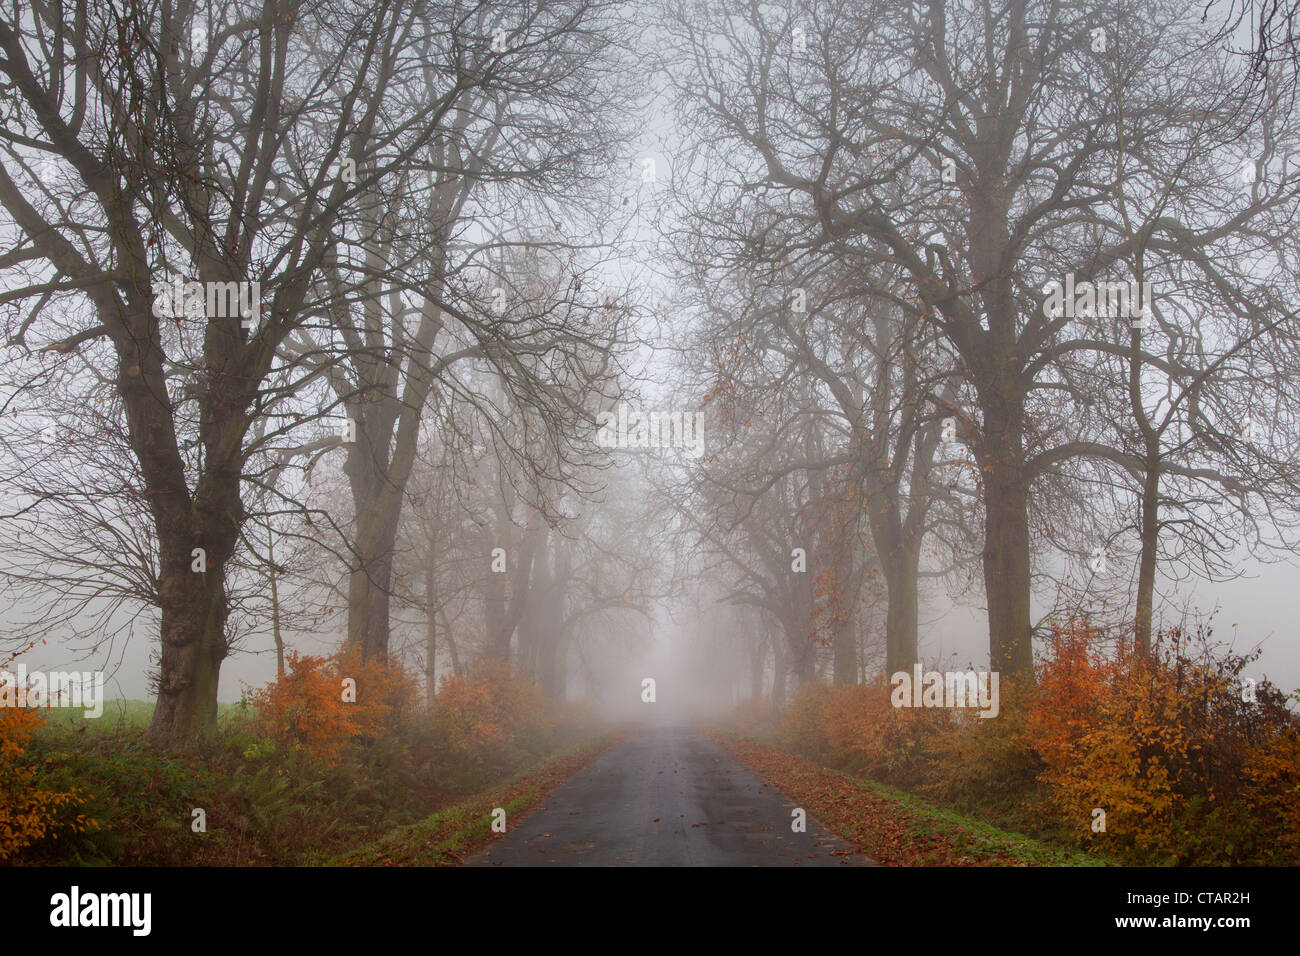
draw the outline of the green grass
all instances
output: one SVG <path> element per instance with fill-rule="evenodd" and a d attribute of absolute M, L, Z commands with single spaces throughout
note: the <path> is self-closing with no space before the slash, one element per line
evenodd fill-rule
<path fill-rule="evenodd" d="M 910 793 L 865 777 L 845 774 L 854 784 L 880 797 L 901 805 L 909 813 L 914 831 L 922 837 L 936 836 L 949 840 L 956 846 L 978 855 L 1006 854 L 1020 863 L 1030 866 L 1082 866 L 1093 867 L 1113 865 L 1113 861 L 1100 856 L 1051 845 L 1016 832 L 1006 830 L 960 812 L 936 806 Z"/>
<path fill-rule="evenodd" d="M 434 866 L 460 864 L 465 856 L 492 839 L 493 810 L 498 807 L 505 809 L 507 827 L 522 813 L 542 801 L 550 792 L 584 767 L 598 754 L 618 738 L 613 733 L 575 746 L 547 759 L 491 790 L 462 800 L 414 824 L 398 828 L 367 845 L 317 862 L 330 866 Z"/>
<path fill-rule="evenodd" d="M 833 768 L 767 740 L 714 728 L 709 734 L 791 799 L 804 804 L 827 827 L 886 865 L 928 865 L 977 864 L 1086 867 L 1116 865 L 1114 859 L 1009 829 L 1006 821 L 990 822 L 962 809 L 937 805 L 916 794 L 859 773 Z"/>
<path fill-rule="evenodd" d="M 581 736 L 589 741 L 602 731 L 597 725 L 528 739 L 493 756 L 495 763 L 462 765 L 418 715 L 382 737 L 346 746 L 337 763 L 324 764 L 291 745 L 279 746 L 264 738 L 250 713 L 238 703 L 221 706 L 216 734 L 199 752 L 177 754 L 149 746 L 144 739 L 153 704 L 139 701 L 108 702 L 101 718 L 87 720 L 80 711 L 52 709 L 22 760 L 37 769 L 41 786 L 55 792 L 76 792 L 77 803 L 62 810 L 45 837 L 22 850 L 12 862 L 29 865 L 311 865 L 369 844 L 395 828 L 415 824 L 452 802 L 497 784 L 519 768 L 535 765 Z M 207 830 L 199 835 L 191 829 L 193 808 L 205 809 Z M 92 821 L 83 832 L 72 832 L 71 821 L 78 813 Z"/>
<path fill-rule="evenodd" d="M 155 706 L 155 702 L 133 699 L 104 700 L 102 714 L 97 718 L 88 717 L 82 708 L 48 708 L 41 711 L 46 726 L 56 729 L 84 729 L 100 732 L 115 732 L 125 729 L 146 729 L 152 718 Z M 241 702 L 218 704 L 218 720 L 242 714 L 245 708 Z"/>

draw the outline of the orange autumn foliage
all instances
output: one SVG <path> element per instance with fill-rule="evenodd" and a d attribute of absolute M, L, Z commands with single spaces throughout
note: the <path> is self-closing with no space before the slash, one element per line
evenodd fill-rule
<path fill-rule="evenodd" d="M 504 667 L 485 665 L 465 677 L 448 675 L 442 679 L 431 714 L 432 730 L 444 753 L 475 768 L 507 763 L 509 750 L 526 737 L 544 732 L 549 718 L 546 700 L 534 685 L 513 678 Z"/>
<path fill-rule="evenodd" d="M 1010 677 L 1000 681 L 999 715 L 995 718 L 984 718 L 975 710 L 954 710 L 951 719 L 930 745 L 929 756 L 931 763 L 917 789 L 928 798 L 970 809 L 991 805 L 1004 807 L 1017 806 L 1030 813 L 1034 812 L 1039 778 L 1044 763 L 1029 739 L 1035 694 Z"/>
<path fill-rule="evenodd" d="M 266 735 L 279 744 L 297 748 L 326 763 L 336 762 L 344 745 L 352 739 L 376 737 L 395 726 L 399 718 L 410 710 L 417 695 L 417 683 L 399 664 L 373 659 L 362 662 L 359 651 L 346 649 L 328 658 L 288 652 L 286 674 L 251 696 Z M 347 681 L 355 682 L 355 700 L 351 692 L 353 688 Z"/>
<path fill-rule="evenodd" d="M 1164 637 L 1147 657 L 1125 644 L 1107 654 L 1087 623 L 1075 622 L 1055 630 L 1041 672 L 1028 738 L 1047 766 L 1042 775 L 1062 820 L 1071 825 L 1085 844 L 1144 859 L 1172 863 L 1231 859 L 1249 845 L 1267 856 L 1297 845 L 1297 816 L 1282 809 L 1300 778 L 1300 753 L 1293 743 L 1299 728 L 1276 689 L 1262 684 L 1255 702 L 1244 701 L 1238 678 L 1247 658 L 1190 652 L 1191 638 L 1178 630 Z M 1105 831 L 1093 833 L 1091 824 L 1097 807 L 1105 811 Z"/>
<path fill-rule="evenodd" d="M 1235 654 L 1209 642 L 1210 632 L 1174 630 L 1158 637 L 1150 654 L 1137 654 L 1129 641 L 1105 636 L 1084 620 L 1058 624 L 1047 638 L 1034 685 L 1002 681 L 1000 716 L 986 720 L 968 709 L 893 708 L 884 676 L 854 688 L 808 685 L 786 708 L 776 735 L 787 748 L 839 769 L 860 772 L 971 813 L 993 812 L 1009 823 L 1130 862 L 1150 864 L 1300 864 L 1300 719 L 1288 708 L 1287 697 L 1265 679 L 1251 685 L 1254 695 L 1243 693 L 1243 678 L 1259 653 Z M 1105 830 L 1093 830 L 1096 809 L 1105 811 Z"/>
<path fill-rule="evenodd" d="M 1160 851 L 1198 786 L 1193 774 L 1206 742 L 1203 731 L 1193 712 L 1204 705 L 1209 684 L 1194 681 L 1182 690 L 1144 658 L 1108 659 L 1089 649 L 1087 629 L 1077 628 L 1059 634 L 1057 654 L 1045 663 L 1029 738 L 1048 766 L 1042 776 L 1063 819 L 1074 822 L 1079 834 L 1091 833 L 1096 809 L 1105 811 L 1105 838 L 1093 842 L 1146 851 Z"/>
<path fill-rule="evenodd" d="M 1040 670 L 1038 685 L 1031 707 L 1032 734 L 1030 742 L 1051 768 L 1067 766 L 1078 742 L 1097 723 L 1101 697 L 1109 682 L 1116 678 L 1117 668 L 1092 649 L 1095 633 L 1083 622 L 1074 621 L 1055 628 L 1048 639 L 1049 654 Z"/>
<path fill-rule="evenodd" d="M 57 829 L 82 832 L 94 823 L 79 814 L 69 821 L 63 819 L 63 809 L 78 806 L 81 802 L 76 790 L 58 793 L 38 786 L 35 769 L 23 763 L 30 740 L 42 723 L 40 713 L 33 709 L 18 707 L 2 707 L 0 711 L 0 862 Z"/>
<path fill-rule="evenodd" d="M 1245 763 L 1245 799 L 1254 814 L 1277 823 L 1272 838 L 1280 860 L 1294 865 L 1300 863 L 1300 730 L 1293 728 L 1267 737 L 1249 750 Z"/>
<path fill-rule="evenodd" d="M 813 684 L 806 688 L 790 704 L 778 729 L 778 738 L 790 746 L 799 741 L 800 752 L 826 761 L 833 766 L 891 779 L 903 785 L 914 782 L 918 770 L 927 758 L 931 741 L 950 717 L 947 713 L 923 708 L 895 708 L 890 701 L 891 686 L 886 675 L 881 674 L 868 683 L 850 687 Z"/>

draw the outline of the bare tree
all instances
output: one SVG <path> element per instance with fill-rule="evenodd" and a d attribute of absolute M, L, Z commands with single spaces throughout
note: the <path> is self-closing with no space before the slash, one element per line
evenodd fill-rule
<path fill-rule="evenodd" d="M 727 262 L 753 265 L 771 257 L 767 236 L 724 214 L 750 195 L 766 196 L 804 247 L 842 250 L 859 262 L 899 268 L 925 321 L 955 354 L 972 400 L 963 437 L 975 453 L 984 517 L 983 561 L 992 665 L 1010 675 L 1032 673 L 1031 558 L 1038 482 L 1065 458 L 1095 444 L 1083 431 L 1096 417 L 1061 409 L 1061 363 L 1097 363 L 1097 356 L 1131 352 L 1132 343 L 1066 333 L 1073 317 L 1045 313 L 1045 285 L 1068 275 L 1090 284 L 1128 260 L 1134 246 L 1114 202 L 1120 156 L 1153 154 L 1194 128 L 1204 156 L 1217 135 L 1222 145 L 1240 112 L 1240 86 L 1182 6 L 1170 4 L 996 2 L 935 3 L 916 5 L 815 2 L 781 10 L 726 3 L 711 5 L 709 17 L 675 7 L 671 53 L 685 124 L 717 186 L 709 225 Z M 1188 263 L 1214 262 L 1234 242 L 1259 231 L 1277 242 L 1296 193 L 1290 187 L 1244 208 L 1211 216 L 1206 208 L 1170 208 L 1143 221 L 1136 234 L 1143 247 L 1174 249 Z M 1187 167 L 1170 170 L 1178 196 L 1194 193 L 1198 178 Z M 1119 109 L 1112 94 L 1121 75 L 1126 100 Z M 1230 309 L 1239 294 L 1219 287 L 1220 300 Z M 1143 352 L 1145 364 L 1160 364 L 1162 356 Z"/>
<path fill-rule="evenodd" d="M 414 120 L 387 109 L 399 90 L 413 96 L 406 65 L 414 39 L 435 23 L 454 33 L 464 21 L 463 7 L 384 2 L 368 8 L 344 3 L 223 3 L 199 12 L 190 4 L 154 3 L 41 6 L 0 20 L 0 74 L 18 95 L 6 103 L 0 203 L 18 238 L 2 264 L 22 276 L 6 300 L 29 308 L 10 328 L 10 340 L 50 348 L 59 355 L 104 343 L 116 367 L 115 386 L 157 538 L 161 640 L 159 698 L 149 736 L 158 743 L 185 743 L 213 726 L 220 663 L 228 652 L 226 566 L 236 550 L 246 511 L 240 494 L 245 462 L 262 448 L 247 442 L 251 421 L 290 403 L 296 382 L 274 381 L 282 345 L 292 331 L 321 310 L 313 298 L 359 192 L 411 163 L 450 118 L 464 90 L 482 83 L 489 38 L 465 37 L 442 72 L 443 89 Z M 79 179 L 80 189 L 71 201 L 42 188 L 26 160 L 37 153 Z M 45 305 L 51 298 L 89 301 L 85 324 L 64 327 Z M 185 280 L 183 302 L 160 307 L 171 274 Z M 261 444 L 285 439 L 288 426 L 267 432 Z"/>
<path fill-rule="evenodd" d="M 476 399 L 457 385 L 454 366 L 473 362 L 492 369 L 518 413 L 541 423 L 552 437 L 574 432 L 583 412 L 573 392 L 601 392 L 604 363 L 596 359 L 619 337 L 617 323 L 591 321 L 593 305 L 574 293 L 570 279 L 582 270 L 570 255 L 558 277 L 541 275 L 537 249 L 564 249 L 558 218 L 575 214 L 580 186 L 611 164 L 615 114 L 635 101 L 617 80 L 608 51 L 620 39 L 610 4 L 584 1 L 544 3 L 523 11 L 492 55 L 482 62 L 473 85 L 457 90 L 436 133 L 409 164 L 361 190 L 359 216 L 332 252 L 323 279 L 329 343 L 302 329 L 293 344 L 293 354 L 326 376 L 351 429 L 346 470 L 353 493 L 353 526 L 350 533 L 349 638 L 368 656 L 387 654 L 393 554 L 404 491 L 415 457 L 424 406 L 436 385 Z M 404 108 L 413 115 L 444 92 L 446 66 L 471 57 L 472 41 L 499 28 L 495 12 L 480 6 L 450 34 L 424 33 L 414 40 L 421 76 Z M 510 222 L 525 208 L 554 226 L 541 241 L 526 235 L 512 242 L 484 224 Z"/>

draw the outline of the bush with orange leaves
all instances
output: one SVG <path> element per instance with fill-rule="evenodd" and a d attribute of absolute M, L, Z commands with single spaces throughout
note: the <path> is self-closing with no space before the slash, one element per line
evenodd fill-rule
<path fill-rule="evenodd" d="M 1264 858 L 1266 853 L 1278 864 L 1300 865 L 1300 731 L 1293 727 L 1268 735 L 1246 752 L 1242 805 L 1248 808 L 1253 818 L 1271 823 L 1266 832 L 1254 836 L 1254 856 Z"/>
<path fill-rule="evenodd" d="M 1125 653 L 1110 657 L 1102 651 L 1092 629 L 1080 621 L 1056 630 L 1050 639 L 1051 652 L 1042 665 L 1029 740 L 1046 764 L 1042 777 L 1051 789 L 1051 802 L 1062 820 L 1072 821 L 1075 834 L 1095 848 L 1124 852 L 1156 851 L 1175 822 L 1185 813 L 1192 766 L 1201 755 L 1205 739 L 1192 715 L 1205 705 L 1209 687 L 1202 681 L 1190 681 L 1187 697 L 1179 696 L 1164 670 L 1142 656 Z M 1105 830 L 1092 831 L 1097 808 L 1105 813 Z"/>
<path fill-rule="evenodd" d="M 56 830 L 67 832 L 83 832 L 94 824 L 79 813 L 67 820 L 68 813 L 81 804 L 76 788 L 65 792 L 47 790 L 37 784 L 35 769 L 24 760 L 29 742 L 41 724 L 42 718 L 36 710 L 19 707 L 0 707 L 0 862 Z"/>
<path fill-rule="evenodd" d="M 788 705 L 778 726 L 776 738 L 787 749 L 844 771 L 864 774 L 895 786 L 911 789 L 943 803 L 974 812 L 992 807 L 1021 818 L 1033 812 L 1023 804 L 1036 796 L 1037 779 L 1044 765 L 1028 742 L 1027 729 L 1030 695 L 1017 692 L 1011 680 L 1000 682 L 1000 713 L 996 719 L 981 718 L 978 710 L 893 706 L 893 686 L 884 673 L 854 687 L 834 687 L 816 682 L 805 687 Z"/>
<path fill-rule="evenodd" d="M 918 789 L 923 795 L 967 812 L 995 811 L 1000 823 L 1019 829 L 1042 829 L 1042 799 L 1047 788 L 1039 781 L 1045 765 L 1030 741 L 1031 712 L 1035 698 L 1031 688 L 1009 678 L 1001 678 L 999 689 L 999 712 L 996 718 L 983 718 L 976 709 L 953 710 L 949 720 L 928 747 L 932 763 Z"/>
<path fill-rule="evenodd" d="M 349 648 L 327 658 L 288 652 L 286 674 L 251 695 L 264 734 L 279 745 L 299 749 L 326 764 L 336 763 L 345 744 L 355 739 L 373 739 L 395 728 L 402 717 L 410 711 L 417 697 L 418 683 L 398 664 L 373 658 L 363 662 L 359 652 Z"/>
<path fill-rule="evenodd" d="M 1042 667 L 1029 727 L 1029 741 L 1047 765 L 1041 778 L 1050 788 L 1052 805 L 1083 843 L 1137 861 L 1164 863 L 1300 862 L 1300 816 L 1293 810 L 1300 767 L 1300 749 L 1294 744 L 1300 725 L 1286 707 L 1286 696 L 1265 681 L 1255 687 L 1253 701 L 1242 690 L 1241 673 L 1258 655 L 1216 654 L 1205 630 L 1192 635 L 1176 629 L 1158 638 L 1149 656 L 1137 653 L 1125 642 L 1116 650 L 1103 650 L 1099 636 L 1083 621 L 1056 628 Z M 1092 832 L 1095 809 L 1105 811 L 1105 832 Z"/>
<path fill-rule="evenodd" d="M 785 706 L 775 732 L 776 739 L 784 747 L 805 757 L 839 767 L 839 763 L 832 759 L 830 745 L 827 738 L 828 724 L 826 709 L 834 688 L 819 682 L 812 682 L 805 685 Z"/>
<path fill-rule="evenodd" d="M 1153 864 L 1300 864 L 1300 720 L 1287 708 L 1287 697 L 1265 680 L 1243 693 L 1242 673 L 1259 656 L 1223 652 L 1211 644 L 1209 630 L 1161 634 L 1150 655 L 1137 654 L 1127 641 L 1110 641 L 1085 621 L 1072 621 L 1053 628 L 1033 686 L 1001 681 L 999 717 L 988 720 L 967 709 L 893 708 L 885 675 L 852 689 L 810 684 L 786 707 L 776 737 L 787 748 L 838 769 L 860 772 L 1016 829 L 1104 851 L 1127 862 Z M 1093 832 L 1094 809 L 1105 810 L 1105 832 Z"/>
<path fill-rule="evenodd" d="M 810 758 L 821 760 L 832 766 L 889 780 L 900 786 L 911 786 L 923 779 L 934 739 L 951 717 L 945 712 L 922 708 L 895 708 L 891 702 L 891 685 L 883 673 L 867 683 L 851 687 L 810 684 L 789 704 L 776 733 L 779 741 Z"/>
<path fill-rule="evenodd" d="M 536 686 L 512 677 L 505 667 L 484 664 L 466 676 L 443 676 L 430 716 L 431 728 L 442 761 L 448 767 L 472 774 L 507 769 L 514 764 L 520 750 L 541 750 L 540 738 L 548 731 L 550 722 L 546 701 Z"/>

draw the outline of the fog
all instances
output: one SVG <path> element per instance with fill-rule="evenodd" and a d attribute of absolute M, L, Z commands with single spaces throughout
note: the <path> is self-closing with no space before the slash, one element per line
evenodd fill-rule
<path fill-rule="evenodd" d="M 102 672 L 109 739 L 172 758 L 199 751 L 230 781 L 296 760 L 362 807 L 371 777 L 409 772 L 373 819 L 273 821 L 253 838 L 220 844 L 219 863 L 319 861 L 278 835 L 319 833 L 336 855 L 543 766 L 610 747 L 628 829 L 734 806 L 849 855 L 841 833 L 792 829 L 788 806 L 757 782 L 752 744 L 866 774 L 995 818 L 1007 802 L 949 785 L 982 760 L 1057 814 L 1036 835 L 1071 853 L 1101 800 L 1061 762 L 1111 733 L 1147 774 L 1150 730 L 1116 700 L 1190 735 L 1165 768 L 1190 808 L 1239 800 L 1253 826 L 1274 818 L 1294 762 L 1300 650 L 1292 617 L 1300 582 L 1300 162 L 1295 16 L 1233 3 L 805 0 L 790 4 L 534 0 L 519 4 L 119 0 L 101 5 L 13 4 L 0 17 L 0 324 L 0 670 Z M 1099 745 L 1088 771 L 1111 788 L 1112 852 L 1126 862 L 1206 862 L 1162 816 L 1168 842 L 1151 851 L 1115 795 L 1141 791 L 1162 808 L 1164 777 L 1104 781 L 1112 752 Z M 733 834 L 689 849 L 576 830 L 569 841 L 617 864 L 785 857 Z M 979 730 L 942 676 L 1001 680 L 1037 737 Z M 751 803 L 633 786 L 681 764 L 698 783 L 714 764 Z M 69 759 L 58 721 L 14 731 Z M 931 698 L 878 691 L 932 672 Z M 927 732 L 926 767 L 890 731 Z M 157 862 L 196 862 L 196 851 L 159 840 Z M 914 706 L 950 709 L 930 725 L 899 713 Z M 1200 778 L 1185 769 L 1185 753 L 1213 751 Z M 134 862 L 107 841 L 85 859 Z M 1263 829 L 1240 846 L 1289 846 Z"/>

